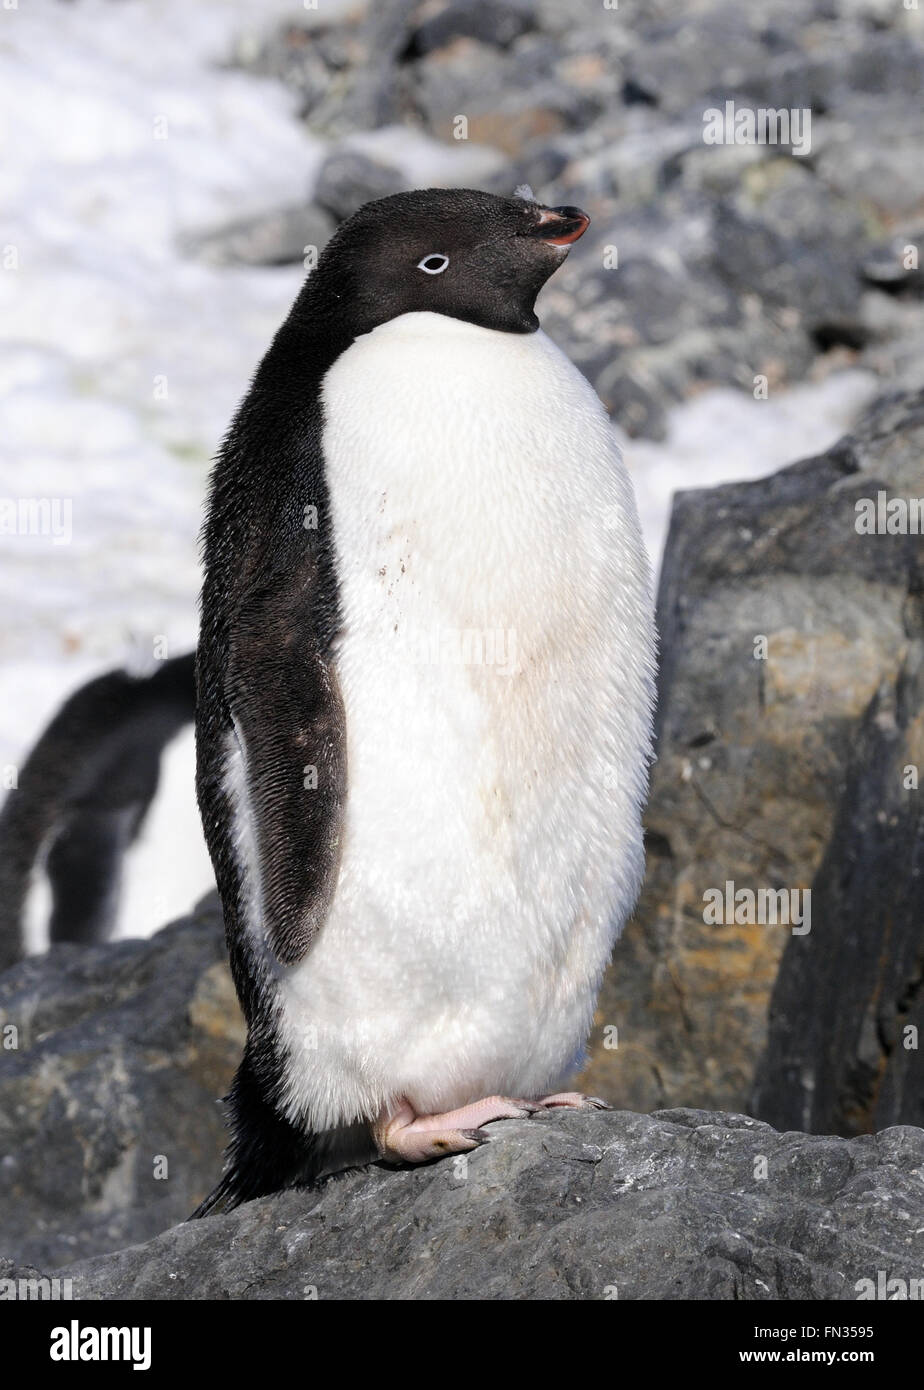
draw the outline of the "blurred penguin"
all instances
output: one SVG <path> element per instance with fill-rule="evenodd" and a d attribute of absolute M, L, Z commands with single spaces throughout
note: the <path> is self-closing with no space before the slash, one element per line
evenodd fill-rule
<path fill-rule="evenodd" d="M 44 866 L 51 893 L 48 943 L 104 941 L 114 934 L 123 880 L 123 857 L 138 837 L 158 787 L 164 749 L 195 716 L 194 654 L 190 653 L 164 662 L 153 675 L 135 676 L 124 670 L 114 670 L 87 683 L 67 699 L 32 749 L 0 812 L 0 969 L 13 964 L 24 955 L 26 902 L 38 868 Z"/>

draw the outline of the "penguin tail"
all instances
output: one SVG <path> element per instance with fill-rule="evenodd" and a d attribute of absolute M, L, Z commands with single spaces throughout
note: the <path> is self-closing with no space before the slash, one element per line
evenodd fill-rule
<path fill-rule="evenodd" d="M 281 1115 L 269 1099 L 250 1056 L 246 1052 L 226 1098 L 230 1115 L 231 1141 L 225 1154 L 225 1169 L 218 1183 L 186 1220 L 196 1220 L 217 1212 L 230 1212 L 243 1203 L 290 1188 L 312 1187 L 328 1175 L 372 1161 L 378 1155 L 367 1122 L 358 1122 L 319 1134 L 299 1129 Z"/>
<path fill-rule="evenodd" d="M 235 1173 L 230 1170 L 225 1172 L 220 1180 L 208 1195 L 188 1217 L 187 1221 L 195 1220 L 206 1217 L 214 1211 L 231 1210 L 244 1199 L 236 1195 Z"/>
<path fill-rule="evenodd" d="M 225 1100 L 228 1109 L 231 1139 L 226 1151 L 224 1172 L 218 1183 L 187 1220 L 199 1219 L 220 1210 L 228 1213 L 242 1203 L 312 1179 L 314 1175 L 312 1161 L 315 1146 L 314 1137 L 299 1130 L 280 1114 L 269 1098 L 275 1088 L 255 1062 L 251 1043 L 249 1044 Z"/>

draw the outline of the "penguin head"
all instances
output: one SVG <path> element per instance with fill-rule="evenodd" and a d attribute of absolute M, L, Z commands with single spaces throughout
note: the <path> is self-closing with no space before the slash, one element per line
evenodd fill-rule
<path fill-rule="evenodd" d="M 399 193 L 364 205 L 340 227 L 324 251 L 309 281 L 315 302 L 348 321 L 353 337 L 408 312 L 431 311 L 504 332 L 531 333 L 540 326 L 533 307 L 539 290 L 567 256 L 569 248 L 585 231 L 590 219 L 577 207 L 548 208 L 524 196 L 506 198 L 479 191 L 431 189 Z"/>

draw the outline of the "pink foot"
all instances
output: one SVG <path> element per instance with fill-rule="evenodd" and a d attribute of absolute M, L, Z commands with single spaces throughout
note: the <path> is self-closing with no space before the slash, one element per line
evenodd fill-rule
<path fill-rule="evenodd" d="M 542 1108 L 543 1103 L 492 1096 L 461 1108 L 441 1114 L 417 1116 L 408 1102 L 404 1100 L 382 1114 L 373 1127 L 373 1135 L 381 1157 L 392 1162 L 418 1163 L 449 1154 L 467 1152 L 486 1142 L 487 1137 L 476 1133 L 480 1127 L 492 1121 L 511 1118 L 524 1118 Z"/>

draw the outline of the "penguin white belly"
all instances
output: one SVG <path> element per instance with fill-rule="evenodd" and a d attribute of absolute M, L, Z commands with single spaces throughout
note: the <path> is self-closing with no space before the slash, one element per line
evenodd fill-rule
<path fill-rule="evenodd" d="M 289 1114 L 317 1131 L 376 1113 L 386 1103 L 405 1095 L 418 1113 L 446 1110 L 491 1093 L 534 1096 L 560 1081 L 579 1057 L 591 1024 L 596 993 L 616 935 L 634 903 L 642 875 L 640 808 L 646 787 L 653 672 L 653 626 L 648 570 L 630 486 L 604 410 L 587 382 L 544 334 L 509 335 L 436 314 L 416 312 L 391 321 L 356 341 L 331 368 L 324 382 L 324 451 L 343 624 L 335 658 L 346 717 L 347 796 L 338 881 L 328 918 L 307 956 L 279 978 L 280 1030 L 290 1055 L 286 1096 Z"/>

